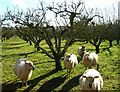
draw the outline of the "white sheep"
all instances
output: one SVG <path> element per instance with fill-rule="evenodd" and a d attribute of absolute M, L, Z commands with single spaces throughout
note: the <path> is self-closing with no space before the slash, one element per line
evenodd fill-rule
<path fill-rule="evenodd" d="M 66 58 L 64 60 L 64 66 L 67 70 L 67 76 L 69 73 L 69 77 L 70 75 L 71 69 L 75 67 L 78 63 L 78 61 L 76 55 L 72 54 L 66 54 Z"/>
<path fill-rule="evenodd" d="M 80 47 L 78 49 L 78 53 L 82 58 L 83 56 L 86 52 L 86 47 L 84 46 Z"/>
<path fill-rule="evenodd" d="M 90 53 L 86 52 L 83 57 L 82 62 L 85 67 L 86 65 L 86 70 L 88 66 L 89 69 L 92 68 L 92 66 L 96 66 L 96 67 L 98 71 L 98 55 L 96 53 L 92 52 Z"/>
<path fill-rule="evenodd" d="M 25 81 L 27 87 L 27 80 L 31 77 L 32 73 L 32 72 L 34 69 L 33 62 L 32 61 L 28 61 L 24 58 L 22 58 L 18 60 L 15 65 L 13 69 L 15 74 L 20 78 L 22 79 L 22 85 L 24 86 L 23 80 L 24 81 Z"/>
<path fill-rule="evenodd" d="M 90 91 L 93 91 L 94 89 L 95 92 L 99 90 L 101 90 L 101 89 L 103 86 L 103 80 L 100 74 L 97 70 L 93 69 L 90 69 L 86 70 L 80 78 L 79 81 L 80 87 L 81 85 L 81 90 L 84 91 L 88 91 L 86 92 Z"/>

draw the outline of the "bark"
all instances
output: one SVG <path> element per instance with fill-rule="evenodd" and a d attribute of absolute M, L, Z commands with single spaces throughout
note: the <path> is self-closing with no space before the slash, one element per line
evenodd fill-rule
<path fill-rule="evenodd" d="M 55 69 L 58 71 L 62 70 L 62 68 L 61 63 L 59 58 L 56 58 L 55 61 Z"/>
<path fill-rule="evenodd" d="M 96 53 L 97 53 L 101 52 L 99 50 L 99 45 L 94 46 L 96 47 Z"/>
<path fill-rule="evenodd" d="M 112 40 L 109 40 L 110 47 L 112 47 Z"/>

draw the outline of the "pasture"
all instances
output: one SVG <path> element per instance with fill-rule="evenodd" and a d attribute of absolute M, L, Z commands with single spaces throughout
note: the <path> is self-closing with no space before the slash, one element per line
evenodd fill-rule
<path fill-rule="evenodd" d="M 36 91 L 47 90 L 55 92 L 56 91 L 78 91 L 80 90 L 79 81 L 80 76 L 82 75 L 85 70 L 85 67 L 82 65 L 81 60 L 79 63 L 75 68 L 71 75 L 71 78 L 67 78 L 66 75 L 67 75 L 67 71 L 64 67 L 63 63 L 64 57 L 61 60 L 61 62 L 63 70 L 59 71 L 55 71 L 55 64 L 54 60 L 48 57 L 40 51 L 36 51 L 36 50 L 33 45 L 30 45 L 23 40 L 22 40 L 17 37 L 13 37 L 9 40 L 6 40 L 6 41 L 2 43 L 2 90 L 4 91 L 8 90 L 9 91 Z M 109 45 L 108 41 L 104 41 L 100 46 L 100 53 L 98 54 L 99 58 L 99 63 L 98 61 L 99 67 L 99 71 L 104 81 L 103 87 L 102 90 L 114 90 L 118 91 L 120 83 L 118 82 L 119 76 L 118 66 L 119 66 L 120 59 L 118 56 L 118 51 L 119 45 L 115 45 L 117 41 L 113 41 L 113 47 L 110 48 L 110 53 L 108 50 Z M 28 60 L 32 60 L 34 64 L 35 68 L 35 69 L 33 72 L 32 76 L 28 81 L 28 86 L 26 86 L 22 87 L 22 81 L 19 79 L 17 77 L 14 73 L 13 68 L 17 60 L 23 57 L 24 57 Z M 74 53 L 78 58 L 80 61 L 80 57 L 77 52 L 78 47 L 85 45 L 88 52 L 95 52 L 95 50 L 94 46 L 89 43 L 81 42 L 76 42 L 76 43 L 69 47 L 69 48 L 67 51 L 67 53 Z M 42 45 L 46 48 L 46 50 L 49 49 L 45 41 L 43 41 L 39 44 Z"/>

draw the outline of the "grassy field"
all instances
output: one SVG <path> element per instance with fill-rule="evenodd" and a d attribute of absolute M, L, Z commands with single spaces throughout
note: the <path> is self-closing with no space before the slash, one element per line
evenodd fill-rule
<path fill-rule="evenodd" d="M 80 76 L 82 75 L 85 70 L 85 67 L 79 61 L 79 63 L 75 68 L 71 75 L 71 78 L 67 78 L 66 75 L 67 75 L 67 71 L 64 67 L 63 63 L 64 57 L 61 60 L 61 62 L 63 69 L 62 71 L 58 71 L 58 72 L 54 70 L 55 68 L 55 64 L 53 59 L 51 59 L 41 52 L 42 51 L 36 52 L 33 45 L 30 45 L 24 41 L 16 37 L 11 38 L 11 39 L 4 42 L 3 41 L 2 48 L 2 89 L 3 91 L 7 90 L 18 91 L 38 91 L 42 90 L 57 91 L 78 91 L 80 90 L 79 81 Z M 113 47 L 110 48 L 111 53 L 110 51 L 109 53 L 107 49 L 104 49 L 110 46 L 109 45 L 107 41 L 106 41 L 102 43 L 100 47 L 100 53 L 98 54 L 99 58 L 99 71 L 103 77 L 104 83 L 102 90 L 118 90 L 119 88 L 120 83 L 118 81 L 119 76 L 117 75 L 119 74 L 118 67 L 118 60 L 120 63 L 120 59 L 118 57 L 118 49 L 119 45 L 115 46 L 116 42 L 115 40 L 113 43 Z M 31 78 L 30 78 L 28 82 L 28 86 L 22 87 L 21 81 L 14 73 L 13 68 L 16 62 L 19 58 L 24 58 L 22 57 L 26 57 L 27 60 L 32 60 L 36 69 L 34 70 Z M 76 54 L 78 58 L 80 58 L 77 52 L 78 47 L 85 45 L 87 49 L 88 52 L 95 52 L 95 49 L 91 44 L 87 43 L 78 42 L 74 44 L 67 50 L 67 53 L 72 53 Z M 43 45 L 47 50 L 48 48 L 44 41 L 40 44 Z"/>

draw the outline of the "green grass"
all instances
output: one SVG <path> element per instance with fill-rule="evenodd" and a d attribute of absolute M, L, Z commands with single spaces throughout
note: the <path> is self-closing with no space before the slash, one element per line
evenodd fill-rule
<path fill-rule="evenodd" d="M 3 41 L 2 48 L 2 88 L 3 90 L 22 91 L 35 91 L 46 90 L 46 89 L 50 91 L 64 91 L 62 90 L 71 91 L 80 90 L 79 81 L 79 79 L 82 74 L 85 70 L 85 68 L 81 63 L 81 62 L 77 65 L 71 75 L 71 78 L 66 78 L 67 73 L 66 69 L 61 70 L 63 71 L 58 71 L 58 72 L 54 70 L 55 68 L 55 64 L 54 60 L 48 57 L 40 51 L 38 52 L 35 50 L 33 45 L 30 45 L 24 41 L 16 37 L 11 38 L 11 39 L 4 42 Z M 118 49 L 119 45 L 115 46 L 116 42 L 115 40 L 113 43 L 113 47 L 110 48 L 111 53 L 110 51 L 109 53 L 107 49 L 104 49 L 110 46 L 109 45 L 107 41 L 106 41 L 102 43 L 100 47 L 100 53 L 98 54 L 99 58 L 99 71 L 103 77 L 104 83 L 102 90 L 118 90 L 119 86 L 118 77 L 119 72 L 118 69 Z M 22 87 L 21 81 L 14 73 L 13 68 L 17 60 L 24 57 L 27 56 L 26 59 L 28 60 L 32 60 L 36 69 L 33 72 L 32 76 L 28 81 L 28 86 Z M 95 52 L 95 47 L 88 43 L 87 44 L 83 42 L 78 42 L 69 47 L 69 48 L 66 53 L 72 53 L 76 54 L 78 58 L 80 58 L 77 52 L 78 47 L 85 45 L 86 47 L 88 52 L 93 51 L 91 52 Z M 40 44 L 45 47 L 48 51 L 48 47 L 44 41 Z M 63 62 L 64 58 L 64 56 L 61 60 L 62 67 L 64 68 Z"/>

